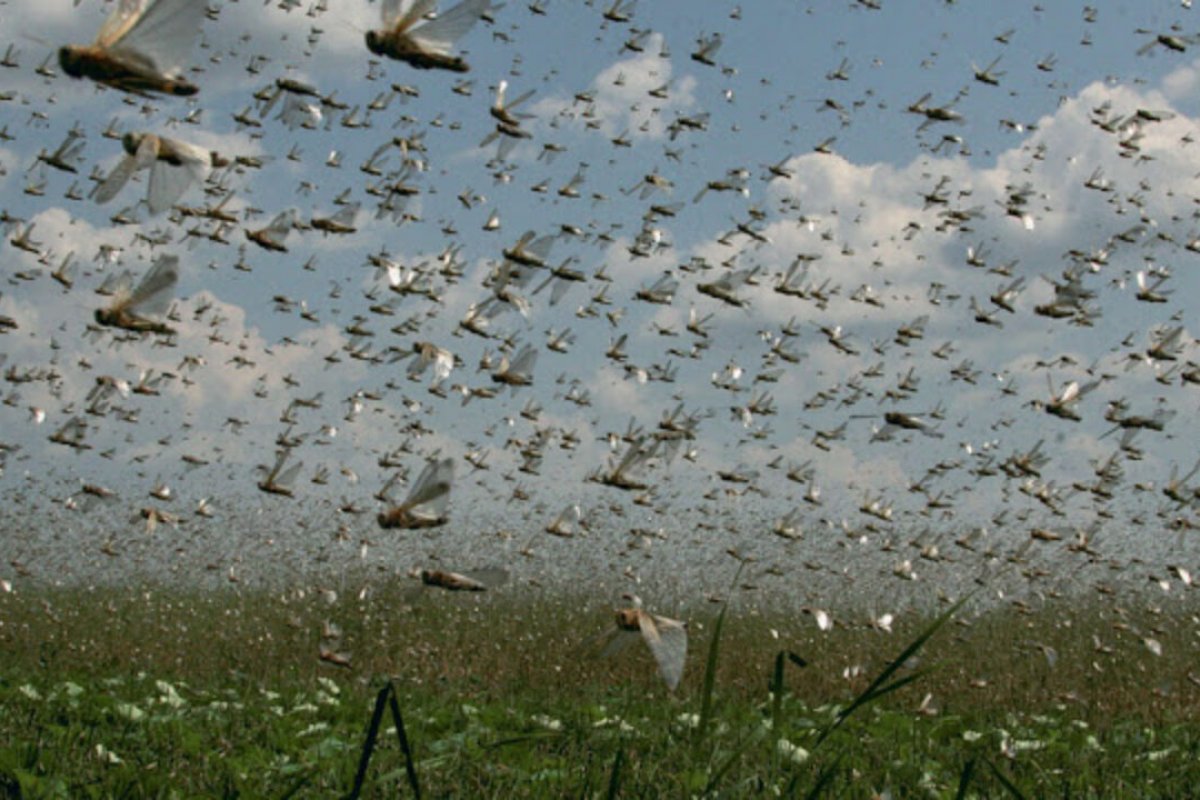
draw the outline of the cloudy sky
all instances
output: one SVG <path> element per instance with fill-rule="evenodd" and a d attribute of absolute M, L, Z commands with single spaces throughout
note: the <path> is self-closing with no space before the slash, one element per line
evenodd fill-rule
<path fill-rule="evenodd" d="M 10 524 L 23 532 L 2 545 L 7 562 L 54 565 L 98 528 L 130 550 L 146 507 L 179 517 L 197 564 L 248 562 L 258 526 L 306 522 L 309 539 L 282 557 L 300 571 L 333 540 L 367 544 L 403 562 L 375 521 L 382 485 L 400 502 L 430 457 L 455 459 L 448 525 L 418 539 L 417 556 L 488 562 L 530 553 L 531 570 L 642 572 L 655 563 L 717 563 L 728 548 L 786 573 L 808 558 L 839 572 L 888 569 L 965 537 L 996 554 L 1026 549 L 1035 529 L 1073 540 L 1087 529 L 1102 558 L 1179 562 L 1181 526 L 1196 522 L 1195 478 L 1166 489 L 1195 465 L 1198 410 L 1196 174 L 1197 21 L 1185 2 L 1090 7 L 1081 3 L 884 2 L 706 4 L 702 19 L 691 2 L 510 2 L 492 11 L 455 45 L 471 72 L 424 71 L 371 55 L 362 36 L 380 25 L 379 3 L 214 2 L 184 62 L 195 98 L 139 98 L 64 75 L 54 54 L 59 44 L 91 42 L 113 3 L 10 0 L 0 5 L 4 58 L 0 182 L 6 225 L 0 441 Z M 233 163 L 194 183 L 178 205 L 233 211 L 234 223 L 147 209 L 148 173 L 139 173 L 105 206 L 88 196 L 125 155 L 116 132 L 158 133 L 215 151 Z M 128 269 L 134 284 L 164 254 L 180 260 L 166 321 L 177 333 L 135 335 L 94 324 L 114 277 Z M 286 444 L 288 465 L 301 464 L 290 499 L 255 487 Z M 291 208 L 299 225 L 275 253 L 245 236 Z M 453 353 L 450 375 L 409 374 L 418 342 Z M 498 135 L 489 109 L 502 80 L 518 117 L 520 138 Z M 206 558 L 199 543 L 214 528 L 245 530 L 238 555 Z M 593 528 L 566 542 L 541 531 L 573 504 Z M 526 385 L 508 386 L 494 377 L 527 346 L 537 353 Z M 310 224 L 358 202 L 353 234 L 324 234 Z M 504 256 L 528 231 L 544 265 L 514 264 Z M 1073 383 L 1085 389 L 1071 420 L 1045 411 Z M 104 392 L 102 378 L 153 383 L 159 394 Z M 272 97 L 281 78 L 309 85 L 316 94 Z M 74 173 L 38 159 L 65 144 Z M 1043 559 L 1071 558 L 1063 542 L 1038 545 Z M 131 568 L 180 556 L 166 543 Z M 964 549 L 960 578 L 986 559 Z M 98 502 L 83 485 L 106 486 L 116 497 Z M 53 525 L 27 523 L 33 510 L 49 512 Z M 193 513 L 205 497 L 214 517 Z M 560 266 L 583 280 L 554 279 Z"/>

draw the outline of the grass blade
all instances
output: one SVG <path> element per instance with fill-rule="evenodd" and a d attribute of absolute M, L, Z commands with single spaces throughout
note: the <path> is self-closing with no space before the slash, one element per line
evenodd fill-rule
<path fill-rule="evenodd" d="M 415 766 L 415 760 L 404 726 L 402 717 L 396 695 L 396 691 L 393 684 L 389 681 L 388 685 L 390 688 L 389 703 L 400 746 L 406 760 L 405 764 L 407 779 L 415 797 L 419 800 L 421 794 Z"/>
<path fill-rule="evenodd" d="M 366 774 L 376 743 L 378 732 L 386 706 L 387 696 L 390 686 L 390 681 L 378 693 L 370 722 L 368 727 L 353 786 L 345 800 L 357 800 L 361 793 Z"/>
<path fill-rule="evenodd" d="M 806 800 L 814 800 L 822 794 L 831 783 L 833 779 L 836 775 L 841 763 L 841 755 L 836 759 L 820 773 L 816 782 L 810 790 L 805 796 Z"/>
<path fill-rule="evenodd" d="M 957 800 L 965 800 L 967 790 L 973 775 L 977 761 L 976 758 L 971 758 L 966 763 L 962 772 L 955 798 Z"/>
<path fill-rule="evenodd" d="M 421 795 L 412 752 L 403 724 L 402 717 L 396 697 L 396 691 L 393 683 L 389 680 L 378 693 L 362 750 L 353 786 L 345 800 L 357 800 L 361 793 L 365 780 L 371 757 L 375 749 L 379 730 L 385 709 L 390 708 L 394 724 L 402 751 L 405 755 L 407 779 L 415 797 L 419 799 Z"/>
<path fill-rule="evenodd" d="M 775 731 L 779 731 L 782 720 L 782 702 L 785 691 L 784 674 L 786 663 L 789 661 L 797 667 L 802 668 L 806 667 L 808 662 L 794 652 L 782 650 L 776 654 L 770 688 L 772 695 L 772 724 Z"/>
<path fill-rule="evenodd" d="M 711 719 L 716 667 L 719 654 L 719 644 L 723 625 L 728 605 L 722 607 L 715 623 L 707 654 L 705 673 L 703 681 L 700 716 L 696 734 L 697 740 L 704 738 Z"/>
<path fill-rule="evenodd" d="M 771 715 L 772 725 L 772 730 L 776 732 L 780 731 L 784 682 L 785 652 L 781 650 L 777 654 L 774 661 L 774 665 L 770 688 L 772 696 L 772 711 Z"/>
<path fill-rule="evenodd" d="M 784 680 L 785 665 L 789 661 L 799 667 L 808 665 L 804 659 L 793 652 L 781 650 L 776 654 L 770 686 L 772 694 L 772 725 L 770 729 L 777 736 L 782 722 L 782 701 L 785 689 Z M 713 772 L 704 793 L 710 793 L 747 749 L 761 740 L 765 730 L 760 727 L 744 738 L 720 767 Z"/>
<path fill-rule="evenodd" d="M 985 759 L 985 762 L 1002 785 L 1012 797 L 1018 800 L 1025 800 L 1025 796 L 1012 782 L 1006 775 L 1002 772 L 989 760 Z"/>
<path fill-rule="evenodd" d="M 897 657 L 893 659 L 865 690 L 856 697 L 847 708 L 839 712 L 834 721 L 821 732 L 814 746 L 818 746 L 835 731 L 858 709 L 869 703 L 910 683 L 925 673 L 918 673 L 899 679 L 891 684 L 886 683 L 908 660 L 924 646 L 927 642 L 953 615 L 970 596 L 961 599 L 940 615 L 905 648 Z"/>
<path fill-rule="evenodd" d="M 615 800 L 618 795 L 620 787 L 621 772 L 624 760 L 624 753 L 623 749 L 618 749 L 612 765 L 606 796 L 607 800 Z"/>
<path fill-rule="evenodd" d="M 713 693 L 715 688 L 716 669 L 719 657 L 720 640 L 724 622 L 729 605 L 727 597 L 716 620 L 709 645 L 703 682 L 700 714 L 696 732 L 696 742 L 702 741 L 711 722 Z M 731 595 L 745 562 L 739 567 L 731 583 L 730 590 Z"/>

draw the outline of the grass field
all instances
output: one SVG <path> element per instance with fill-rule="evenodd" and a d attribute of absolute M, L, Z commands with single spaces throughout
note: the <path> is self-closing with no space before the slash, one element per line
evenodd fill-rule
<path fill-rule="evenodd" d="M 1005 605 L 983 612 L 969 604 L 945 618 L 900 619 L 890 635 L 849 614 L 826 633 L 807 614 L 755 609 L 732 599 L 717 638 L 720 603 L 675 611 L 689 621 L 690 649 L 683 682 L 675 694 L 666 691 L 644 646 L 601 660 L 586 643 L 612 623 L 612 613 L 597 599 L 506 593 L 464 595 L 381 588 L 363 599 L 317 592 L 221 592 L 190 595 L 155 587 L 134 589 L 19 589 L 0 597 L 0 795 L 14 797 L 332 797 L 351 791 L 377 692 L 392 679 L 422 793 L 432 797 L 871 796 L 1184 797 L 1200 786 L 1200 630 L 1195 601 L 1165 596 L 1061 600 L 1039 607 Z M 404 756 L 385 715 L 362 796 L 412 794 Z M 317 658 L 322 645 L 350 660 L 343 668 Z"/>

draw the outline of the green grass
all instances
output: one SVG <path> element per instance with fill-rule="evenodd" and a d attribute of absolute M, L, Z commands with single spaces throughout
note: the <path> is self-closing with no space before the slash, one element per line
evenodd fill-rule
<path fill-rule="evenodd" d="M 676 695 L 666 693 L 649 654 L 634 647 L 611 661 L 591 658 L 579 644 L 612 623 L 605 606 L 582 598 L 427 594 L 409 608 L 402 590 L 379 590 L 366 599 L 236 592 L 189 595 L 150 589 L 26 590 L 0 596 L 0 797 L 332 797 L 351 792 L 380 689 L 391 679 L 423 797 L 871 796 L 887 790 L 897 797 L 1185 796 L 1193 792 L 1200 772 L 1200 678 L 1195 610 L 1184 605 L 1125 612 L 1080 601 L 1064 601 L 1027 614 L 1006 608 L 903 621 L 892 636 L 852 624 L 821 634 L 806 615 L 742 610 L 736 597 L 726 606 L 682 610 L 691 628 L 689 668 Z M 389 712 L 384 713 L 364 783 L 363 797 L 411 796 L 413 782 Z M 322 622 L 340 623 L 352 669 L 333 668 L 316 657 Z M 1152 655 L 1143 641 L 1151 635 L 1163 644 L 1163 656 Z"/>

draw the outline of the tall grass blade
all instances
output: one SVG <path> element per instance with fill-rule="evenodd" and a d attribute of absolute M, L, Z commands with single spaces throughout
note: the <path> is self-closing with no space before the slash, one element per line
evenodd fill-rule
<path fill-rule="evenodd" d="M 700 713 L 696 733 L 697 742 L 704 738 L 711 720 L 713 696 L 714 692 L 716 667 L 719 655 L 719 646 L 721 634 L 728 605 L 727 602 L 722 608 L 716 620 L 709 645 L 703 682 Z"/>
<path fill-rule="evenodd" d="M 784 671 L 788 660 L 799 668 L 807 667 L 807 661 L 793 652 L 782 650 L 776 654 L 770 687 L 772 695 L 772 729 L 777 732 L 781 730 L 783 697 L 785 692 Z"/>
<path fill-rule="evenodd" d="M 940 615 L 905 648 L 896 658 L 892 660 L 867 688 L 854 699 L 848 707 L 840 711 L 832 723 L 822 730 L 813 747 L 818 746 L 842 725 L 858 709 L 912 682 L 926 673 L 926 670 L 897 680 L 890 684 L 886 682 L 915 654 L 924 646 L 927 642 L 953 615 L 970 598 L 968 596 L 961 599 Z"/>
<path fill-rule="evenodd" d="M 811 789 L 805 796 L 806 800 L 814 800 L 822 794 L 832 782 L 838 771 L 842 757 L 840 754 L 836 760 L 820 772 L 817 780 Z M 789 791 L 786 796 L 794 796 Z"/>
<path fill-rule="evenodd" d="M 606 796 L 607 800 L 615 800 L 618 795 L 620 787 L 621 773 L 624 761 L 624 753 L 623 749 L 618 749 L 612 765 Z"/>
<path fill-rule="evenodd" d="M 971 758 L 966 763 L 961 774 L 957 791 L 955 796 L 956 800 L 965 800 L 967 790 L 973 776 L 977 760 L 976 758 Z"/>
<path fill-rule="evenodd" d="M 782 710 L 784 678 L 785 652 L 781 650 L 776 654 L 770 686 L 770 690 L 772 697 L 772 709 L 771 718 L 773 731 L 778 732 L 780 728 Z"/>
<path fill-rule="evenodd" d="M 770 686 L 773 699 L 771 732 L 778 732 L 782 723 L 782 700 L 785 689 L 784 680 L 785 665 L 789 661 L 799 667 L 804 667 L 808 663 L 794 652 L 781 650 L 776 655 Z M 761 740 L 765 730 L 760 727 L 743 739 L 726 760 L 711 776 L 705 790 L 706 794 L 714 789 L 741 756 L 753 745 Z"/>
<path fill-rule="evenodd" d="M 728 596 L 724 603 L 715 623 L 709 645 L 703 682 L 700 714 L 696 732 L 696 742 L 700 741 L 705 737 L 711 721 L 713 696 L 715 685 L 716 670 L 719 656 L 720 642 L 723 625 L 729 605 Z M 744 565 L 744 561 L 739 567 L 731 583 L 729 594 L 731 594 Z"/>
<path fill-rule="evenodd" d="M 1012 782 L 1006 775 L 1002 772 L 989 760 L 985 758 L 985 762 L 1002 785 L 1011 796 L 1017 800 L 1025 800 L 1025 796 Z"/>
<path fill-rule="evenodd" d="M 397 693 L 393 684 L 389 681 L 389 686 L 391 690 L 389 694 L 389 703 L 400 746 L 406 760 L 405 764 L 408 782 L 413 791 L 415 797 L 419 800 L 421 794 L 415 766 L 415 759 L 407 736 L 398 702 L 396 698 Z"/>
<path fill-rule="evenodd" d="M 357 800 L 361 793 L 371 758 L 374 751 L 385 708 L 390 710 L 401 748 L 406 760 L 405 766 L 408 783 L 415 797 L 419 799 L 421 795 L 413 754 L 405 731 L 394 684 L 389 680 L 379 692 L 368 728 L 352 790 L 346 797 L 346 800 Z"/>

